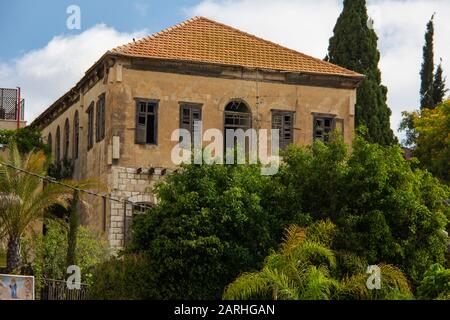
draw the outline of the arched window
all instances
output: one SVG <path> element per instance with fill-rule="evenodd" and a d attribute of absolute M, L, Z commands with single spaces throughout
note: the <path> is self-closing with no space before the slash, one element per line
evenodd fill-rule
<path fill-rule="evenodd" d="M 73 138 L 73 159 L 78 159 L 79 153 L 79 136 L 80 138 L 79 131 L 79 114 L 77 110 L 75 113 L 74 119 Z"/>
<path fill-rule="evenodd" d="M 60 127 L 58 126 L 56 131 L 55 140 L 56 138 L 55 144 L 56 142 L 55 149 L 55 158 L 58 163 L 61 159 L 61 148 L 60 150 L 61 140 Z"/>
<path fill-rule="evenodd" d="M 64 138 L 63 151 L 63 155 L 64 159 L 68 159 L 69 157 L 70 136 L 70 126 L 69 121 L 70 120 L 66 119 L 64 127 Z"/>
<path fill-rule="evenodd" d="M 51 154 L 53 153 L 52 144 L 52 137 L 51 133 L 49 133 L 47 139 L 47 144 L 50 151 L 50 155 Z"/>
<path fill-rule="evenodd" d="M 224 139 L 225 151 L 229 148 L 233 149 L 236 145 L 236 138 L 232 141 L 227 141 L 227 131 L 231 130 L 236 131 L 234 130 L 242 129 L 244 132 L 252 127 L 252 116 L 251 112 L 249 108 L 245 102 L 241 100 L 233 100 L 226 105 L 224 112 Z M 245 143 L 246 150 L 248 151 L 248 140 Z"/>
<path fill-rule="evenodd" d="M 240 100 L 232 101 L 225 106 L 225 129 L 238 129 L 240 128 L 244 130 L 251 128 L 251 121 L 252 119 L 251 112 L 246 103 Z"/>

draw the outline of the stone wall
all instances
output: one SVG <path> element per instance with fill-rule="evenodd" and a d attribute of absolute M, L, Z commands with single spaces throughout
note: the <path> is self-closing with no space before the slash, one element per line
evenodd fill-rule
<path fill-rule="evenodd" d="M 111 197 L 117 199 L 129 201 L 132 203 L 146 203 L 150 205 L 156 204 L 156 200 L 153 191 L 156 182 L 160 181 L 163 177 L 164 172 L 162 168 L 156 168 L 154 173 L 137 173 L 137 168 L 112 166 L 111 171 L 109 184 L 112 190 Z M 124 247 L 124 241 L 126 236 L 125 231 L 129 226 L 128 224 L 133 215 L 133 211 L 132 204 L 126 204 L 111 200 L 110 207 L 111 207 L 110 214 L 110 224 L 108 227 L 108 239 L 111 247 L 116 249 Z"/>

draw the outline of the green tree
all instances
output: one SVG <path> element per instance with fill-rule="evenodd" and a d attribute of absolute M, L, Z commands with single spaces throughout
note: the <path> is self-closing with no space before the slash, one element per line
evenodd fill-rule
<path fill-rule="evenodd" d="M 155 274 L 160 296 L 155 298 L 174 299 L 205 299 L 219 298 L 225 286 L 241 272 L 260 267 L 270 248 L 275 247 L 281 237 L 285 224 L 283 217 L 264 209 L 270 206 L 272 190 L 276 188 L 275 182 L 269 177 L 261 175 L 259 165 L 195 165 L 185 165 L 179 172 L 169 176 L 165 182 L 158 185 L 156 189 L 159 204 L 148 214 L 137 218 L 133 225 L 131 250 L 146 253 L 151 261 L 152 270 Z"/>
<path fill-rule="evenodd" d="M 0 234 L 1 238 L 6 238 L 8 243 L 7 256 L 7 267 L 9 271 L 17 270 L 21 265 L 21 257 L 20 252 L 21 238 L 32 226 L 37 221 L 42 220 L 45 210 L 56 204 L 67 206 L 66 195 L 68 190 L 56 184 L 49 184 L 43 187 L 41 179 L 31 174 L 27 174 L 11 167 L 5 164 L 6 163 L 0 156 Z M 7 163 L 17 168 L 39 175 L 45 175 L 45 165 L 46 159 L 45 155 L 41 152 L 36 153 L 32 152 L 22 157 L 17 147 L 14 143 L 9 143 L 9 158 Z"/>
<path fill-rule="evenodd" d="M 446 81 L 444 77 L 443 76 L 442 59 L 441 58 L 441 62 L 438 66 L 434 77 L 433 86 L 433 106 L 437 106 L 438 105 L 444 101 L 445 95 L 448 90 L 446 88 Z"/>
<path fill-rule="evenodd" d="M 334 253 L 330 248 L 332 236 L 330 232 L 335 233 L 335 226 L 329 222 L 320 221 L 305 229 L 293 225 L 288 228 L 280 250 L 272 253 L 267 257 L 261 271 L 242 274 L 232 283 L 226 287 L 223 296 L 225 300 L 255 299 L 298 300 L 360 299 L 388 299 L 398 297 L 407 298 L 411 297 L 408 281 L 401 271 L 390 265 L 380 265 L 382 275 L 382 290 L 369 290 L 366 285 L 367 275 L 363 270 L 347 278 L 340 279 L 336 277 L 337 260 Z"/>
<path fill-rule="evenodd" d="M 421 84 L 420 93 L 421 109 L 426 108 L 434 108 L 433 91 L 434 65 L 434 20 L 434 14 L 427 25 L 427 30 L 425 34 L 425 44 L 423 48 L 423 57 L 422 68 L 420 73 L 421 77 Z"/>
<path fill-rule="evenodd" d="M 42 136 L 40 131 L 29 127 L 26 127 L 15 130 L 0 130 L 0 144 L 7 145 L 12 143 L 16 145 L 20 153 L 28 153 L 32 151 L 44 151 L 48 156 L 49 152 L 47 145 L 42 141 Z"/>
<path fill-rule="evenodd" d="M 417 145 L 414 154 L 419 160 L 422 167 L 428 170 L 447 183 L 450 181 L 450 100 L 439 105 L 434 109 L 423 109 L 420 115 L 416 115 L 413 120 L 415 129 L 417 133 Z"/>
<path fill-rule="evenodd" d="M 342 12 L 338 19 L 334 29 L 334 34 L 329 43 L 328 55 L 326 59 L 330 62 L 365 75 L 366 79 L 361 84 L 357 90 L 356 115 L 356 122 L 357 126 L 364 125 L 368 128 L 368 133 L 367 138 L 372 142 L 378 143 L 382 145 L 389 145 L 395 143 L 396 139 L 390 126 L 390 121 L 391 111 L 387 105 L 387 88 L 381 84 L 381 73 L 378 66 L 380 58 L 380 54 L 377 48 L 378 37 L 373 29 L 368 27 L 368 17 L 365 0 L 344 0 L 344 7 Z"/>
<path fill-rule="evenodd" d="M 376 264 L 383 262 L 399 266 L 416 285 L 432 263 L 444 263 L 447 249 L 447 239 L 442 234 L 448 223 L 449 211 L 442 201 L 449 198 L 449 189 L 428 173 L 421 170 L 411 168 L 411 164 L 403 158 L 402 150 L 397 146 L 384 147 L 369 143 L 359 136 L 354 141 L 351 154 L 341 139 L 335 137 L 326 145 L 318 141 L 309 147 L 292 146 L 284 157 L 285 163 L 280 169 L 279 177 L 286 190 L 284 199 L 279 201 L 284 204 L 279 214 L 294 212 L 298 213 L 291 222 L 305 226 L 311 220 L 330 219 L 339 229 L 332 249 L 351 252 L 362 258 L 370 264 Z"/>

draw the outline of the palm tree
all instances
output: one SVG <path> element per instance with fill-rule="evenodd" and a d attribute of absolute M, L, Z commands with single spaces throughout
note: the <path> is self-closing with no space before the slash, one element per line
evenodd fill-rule
<path fill-rule="evenodd" d="M 334 228 L 330 222 L 318 222 L 310 228 L 306 229 L 293 225 L 286 230 L 284 241 L 279 252 L 273 252 L 266 258 L 262 271 L 243 274 L 225 288 L 223 299 L 230 300 L 264 299 L 283 300 L 317 300 L 340 299 L 370 299 L 385 298 L 389 299 L 410 297 L 411 293 L 406 278 L 400 270 L 390 265 L 381 265 L 383 284 L 383 290 L 376 292 L 367 288 L 366 283 L 368 275 L 363 273 L 354 275 L 349 278 L 339 280 L 332 277 L 337 266 L 335 255 L 328 247 L 331 243 L 329 234 L 325 234 L 327 230 L 333 232 Z"/>
<path fill-rule="evenodd" d="M 41 220 L 46 209 L 57 203 L 66 208 L 68 204 L 68 197 L 67 188 L 57 184 L 48 184 L 44 188 L 40 177 L 31 174 L 41 175 L 45 175 L 45 166 L 46 158 L 43 152 L 32 152 L 22 157 L 19 153 L 17 146 L 12 142 L 9 146 L 9 154 L 7 163 L 0 156 L 0 233 L 1 239 L 7 239 L 7 269 L 11 272 L 18 269 L 21 265 L 21 257 L 20 253 L 21 243 L 21 238 L 27 230 L 31 228 L 35 222 Z M 28 175 L 25 171 L 32 173 Z"/>

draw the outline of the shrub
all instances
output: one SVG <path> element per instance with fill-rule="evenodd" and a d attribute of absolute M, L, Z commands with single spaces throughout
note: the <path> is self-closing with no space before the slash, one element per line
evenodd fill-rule
<path fill-rule="evenodd" d="M 424 275 L 424 277 L 417 291 L 418 298 L 423 299 L 442 299 L 446 300 L 450 299 L 450 269 L 446 269 L 442 266 L 438 264 L 433 264 L 429 269 Z"/>
<path fill-rule="evenodd" d="M 88 289 L 88 299 L 105 300 L 127 300 L 154 299 L 161 298 L 158 294 L 156 288 L 151 265 L 148 257 L 142 254 L 127 254 L 119 258 L 115 257 L 96 266 L 93 271 L 92 284 Z"/>
<path fill-rule="evenodd" d="M 45 235 L 33 233 L 31 236 L 27 237 L 22 248 L 23 252 L 24 262 L 30 266 L 36 278 L 36 287 L 39 288 L 43 279 L 52 279 L 61 280 L 66 278 L 67 274 L 66 255 L 67 257 L 67 227 L 63 221 L 47 220 Z M 109 250 L 107 244 L 97 232 L 84 227 L 80 227 L 77 237 L 77 258 L 76 265 L 81 268 L 82 276 L 82 283 L 91 284 L 91 270 L 93 266 L 107 259 L 109 255 Z"/>

